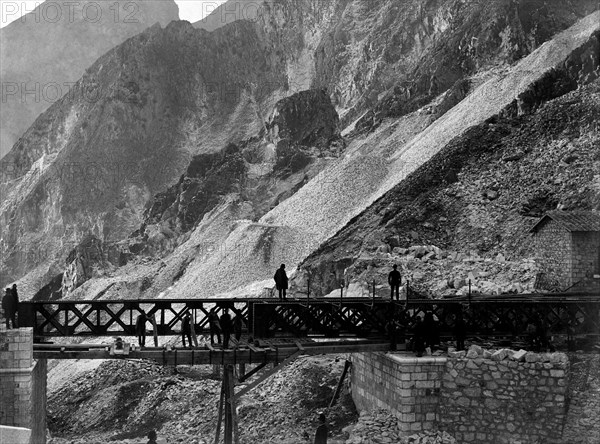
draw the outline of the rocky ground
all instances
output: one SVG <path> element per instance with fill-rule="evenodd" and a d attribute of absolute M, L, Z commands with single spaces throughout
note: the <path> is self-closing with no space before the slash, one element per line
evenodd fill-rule
<path fill-rule="evenodd" d="M 393 265 L 397 265 L 404 283 L 409 282 L 410 289 L 420 294 L 435 298 L 468 295 L 470 281 L 472 294 L 528 293 L 533 291 L 538 266 L 533 259 L 525 259 L 516 257 L 508 259 L 502 254 L 480 254 L 476 251 L 465 253 L 454 251 L 447 251 L 431 245 L 415 245 L 408 248 L 396 247 L 392 249 L 385 245 L 378 248 L 374 255 L 365 254 L 358 257 L 345 271 L 345 293 L 348 297 L 372 295 L 372 283 L 375 282 L 376 294 L 383 297 L 389 297 L 389 287 L 387 283 L 387 276 Z M 339 290 L 334 290 L 333 295 L 339 295 Z M 306 283 L 298 282 L 300 288 Z"/>
<path fill-rule="evenodd" d="M 177 372 L 146 362 L 116 362 L 106 361 L 96 368 L 79 374 L 66 383 L 66 374 L 60 387 L 49 389 L 49 402 L 48 415 L 50 432 L 53 437 L 49 444 L 96 443 L 114 442 L 118 444 L 142 443 L 148 430 L 157 429 L 159 437 L 166 438 L 168 443 L 203 444 L 214 441 L 220 383 L 211 366 L 179 366 Z M 262 443 L 290 444 L 311 442 L 318 423 L 318 412 L 326 410 L 344 365 L 343 357 L 303 358 L 272 376 L 240 400 L 238 407 L 241 437 L 240 442 L 249 444 Z M 343 443 L 343 428 L 355 421 L 358 415 L 346 388 L 334 407 L 327 411 L 333 443 L 336 437 Z M 62 366 L 52 370 L 62 372 Z"/>
<path fill-rule="evenodd" d="M 111 442 L 118 444 L 141 444 L 146 442 L 144 436 L 151 429 L 156 429 L 160 438 L 171 444 L 207 444 L 213 442 L 216 422 L 220 380 L 211 366 L 178 366 L 176 371 L 149 362 L 135 361 L 122 362 L 106 361 L 86 368 L 59 364 L 49 372 L 48 420 L 51 437 L 48 444 L 91 444 Z M 290 444 L 311 443 L 318 423 L 317 416 L 320 411 L 326 412 L 330 426 L 330 444 L 346 444 L 455 444 L 456 440 L 446 431 L 427 431 L 408 436 L 401 433 L 394 417 L 385 411 L 357 413 L 346 382 L 339 400 L 332 409 L 327 408 L 344 365 L 345 355 L 299 359 L 272 376 L 241 399 L 238 408 L 241 437 L 240 442 L 250 444 Z M 571 387 L 568 413 L 564 429 L 564 444 L 590 444 L 599 442 L 600 430 L 596 418 L 600 402 L 600 355 L 569 352 Z M 494 354 L 475 345 L 468 350 L 474 357 Z M 447 353 L 463 357 L 466 352 L 455 352 L 450 347 Z M 543 356 L 551 361 L 562 352 Z M 527 360 L 530 353 L 521 352 L 520 359 Z M 498 350 L 511 356 L 515 351 Z M 446 352 L 435 351 L 436 357 Z"/>
<path fill-rule="evenodd" d="M 396 418 L 385 410 L 371 412 L 361 412 L 359 419 L 357 423 L 344 429 L 349 433 L 350 437 L 346 440 L 346 444 L 385 444 L 389 443 L 406 444 L 456 444 L 456 440 L 446 432 L 429 432 L 427 431 L 406 436 L 401 436 L 399 430 Z"/>

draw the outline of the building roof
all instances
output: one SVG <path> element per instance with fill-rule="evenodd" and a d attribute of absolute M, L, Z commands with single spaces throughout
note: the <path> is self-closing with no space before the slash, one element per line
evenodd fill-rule
<path fill-rule="evenodd" d="M 561 227 L 570 232 L 589 232 L 600 231 L 600 213 L 589 211 L 550 211 L 543 216 L 531 229 L 530 232 L 537 232 L 543 225 L 551 220 L 560 225 Z"/>

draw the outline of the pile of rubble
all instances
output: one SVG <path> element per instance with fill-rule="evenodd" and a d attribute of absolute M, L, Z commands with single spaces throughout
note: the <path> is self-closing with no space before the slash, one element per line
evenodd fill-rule
<path fill-rule="evenodd" d="M 448 356 L 452 358 L 462 358 L 475 359 L 479 358 L 488 359 L 495 361 L 511 360 L 512 361 L 534 363 L 532 362 L 553 363 L 567 363 L 568 359 L 567 355 L 561 352 L 543 353 L 532 352 L 521 349 L 517 351 L 505 348 L 496 350 L 491 350 L 485 349 L 473 343 L 468 350 L 457 351 L 451 347 L 448 350 Z"/>
<path fill-rule="evenodd" d="M 349 434 L 349 438 L 345 442 L 345 444 L 382 444 L 386 443 L 409 444 L 455 444 L 456 440 L 451 435 L 446 432 L 440 432 L 426 431 L 407 436 L 401 436 L 397 418 L 385 410 L 370 412 L 361 412 L 358 423 L 354 425 L 346 427 L 343 431 Z"/>
<path fill-rule="evenodd" d="M 466 295 L 469 291 L 469 283 L 472 294 L 495 295 L 509 293 L 522 293 L 532 291 L 538 269 L 533 259 L 518 259 L 508 260 L 504 255 L 499 253 L 492 257 L 482 257 L 475 251 L 468 253 L 445 251 L 433 245 L 418 245 L 407 248 L 394 247 L 384 244 L 378 247 L 374 255 L 362 254 L 346 272 L 347 296 L 359 296 L 372 293 L 373 281 L 378 296 L 388 297 L 387 275 L 394 264 L 398 265 L 404 283 L 409 282 L 412 289 L 436 298 Z"/>

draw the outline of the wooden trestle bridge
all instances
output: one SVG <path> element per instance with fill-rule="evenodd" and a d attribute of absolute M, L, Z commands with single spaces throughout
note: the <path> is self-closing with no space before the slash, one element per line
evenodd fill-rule
<path fill-rule="evenodd" d="M 525 295 L 479 296 L 440 300 L 412 299 L 401 301 L 378 298 L 246 299 L 214 299 L 192 300 L 162 299 L 134 300 L 69 300 L 20 303 L 19 322 L 21 327 L 34 327 L 34 358 L 42 359 L 150 359 L 166 365 L 190 365 L 211 364 L 224 366 L 215 443 L 219 442 L 224 417 L 224 440 L 226 444 L 238 442 L 238 423 L 236 411 L 236 400 L 300 355 L 386 351 L 392 347 L 387 327 L 391 318 L 397 320 L 409 334 L 416 318 L 431 310 L 439 322 L 441 337 L 451 337 L 458 313 L 462 313 L 467 326 L 467 336 L 514 338 L 524 335 L 528 324 L 543 322 L 549 334 L 600 336 L 600 294 L 526 294 Z M 181 335 L 181 325 L 186 312 L 191 315 L 197 335 L 209 334 L 209 313 L 213 308 L 219 315 L 227 308 L 233 316 L 241 316 L 244 324 L 243 340 L 226 349 L 206 343 L 199 347 L 158 347 L 158 336 Z M 149 343 L 154 338 L 155 347 L 120 346 L 115 343 L 105 344 L 57 343 L 61 337 L 79 338 L 136 336 L 135 320 L 143 309 L 153 330 L 147 331 Z M 270 363 L 274 366 L 236 392 L 234 384 L 245 382 Z M 347 369 L 347 365 L 338 385 L 339 390 Z M 234 378 L 235 366 L 239 365 L 238 376 Z M 248 363 L 254 367 L 246 372 Z"/>

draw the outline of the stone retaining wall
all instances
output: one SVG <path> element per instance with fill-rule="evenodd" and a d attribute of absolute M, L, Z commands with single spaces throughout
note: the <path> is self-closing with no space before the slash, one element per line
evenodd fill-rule
<path fill-rule="evenodd" d="M 408 354 L 365 353 L 352 355 L 352 396 L 359 411 L 385 409 L 397 416 L 399 432 L 404 433 L 425 430 L 447 430 L 458 442 L 483 444 L 550 443 L 559 443 L 565 418 L 568 383 L 568 359 L 563 353 L 537 354 L 521 351 L 501 350 L 493 353 L 474 346 L 467 356 L 464 352 L 452 353 L 450 357 L 432 357 L 416 358 Z"/>
<path fill-rule="evenodd" d="M 352 355 L 352 395 L 357 408 L 361 410 L 370 410 L 385 409 L 390 411 L 398 417 L 398 426 L 402 432 L 429 430 L 435 429 L 438 421 L 437 410 L 440 400 L 440 391 L 447 358 L 431 357 L 417 358 L 407 355 L 396 355 L 380 353 L 362 353 Z"/>
<path fill-rule="evenodd" d="M 565 354 L 540 355 L 528 353 L 524 356 L 529 362 L 509 359 L 499 360 L 485 359 L 481 357 L 473 359 L 464 358 L 448 359 L 444 374 L 439 409 L 439 428 L 448 432 L 460 442 L 475 443 L 513 444 L 517 442 L 528 443 L 560 443 L 565 418 L 568 362 Z"/>
<path fill-rule="evenodd" d="M 19 328 L 21 329 L 0 330 L 0 425 L 21 428 L 31 429 L 31 443 L 42 444 L 46 442 L 46 360 L 41 360 L 36 362 L 33 358 L 33 330 L 29 328 Z M 8 429 L 4 429 L 3 433 L 8 433 Z"/>

